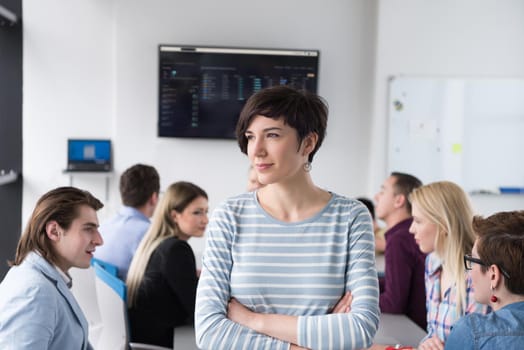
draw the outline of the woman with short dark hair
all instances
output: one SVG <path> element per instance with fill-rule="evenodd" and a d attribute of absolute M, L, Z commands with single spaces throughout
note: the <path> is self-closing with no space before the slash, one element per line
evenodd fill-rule
<path fill-rule="evenodd" d="M 313 159 L 325 136 L 327 123 L 327 105 L 318 95 L 284 86 L 276 86 L 259 91 L 249 98 L 240 115 L 237 127 L 237 138 L 241 151 L 247 155 L 263 187 L 228 199 L 214 210 L 207 232 L 207 245 L 204 253 L 202 274 L 198 286 L 195 319 L 197 345 L 203 349 L 301 349 L 306 348 L 361 349 L 370 345 L 377 329 L 379 317 L 378 302 L 378 287 L 374 256 L 373 233 L 370 214 L 362 203 L 323 189 L 314 183 L 310 173 Z"/>
<path fill-rule="evenodd" d="M 476 349 L 523 349 L 524 343 L 524 211 L 514 211 L 497 213 L 486 218 L 475 217 L 473 221 L 473 227 L 478 236 L 470 255 L 464 255 L 464 266 L 470 271 L 474 289 L 474 297 L 480 303 L 488 305 L 494 310 L 488 315 L 471 314 L 462 318 L 454 325 L 446 343 L 446 349 L 459 349 L 463 350 Z"/>

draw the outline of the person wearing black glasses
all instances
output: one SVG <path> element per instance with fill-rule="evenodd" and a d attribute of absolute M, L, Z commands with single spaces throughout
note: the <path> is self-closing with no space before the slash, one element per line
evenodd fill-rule
<path fill-rule="evenodd" d="M 473 225 L 478 237 L 472 249 L 471 255 L 464 255 L 465 268 L 470 271 L 474 289 L 474 297 L 480 303 L 489 305 L 494 311 L 488 315 L 471 314 L 462 318 L 454 325 L 446 343 L 445 349 L 459 349 L 463 350 L 474 349 L 522 349 L 524 342 L 524 211 L 499 212 L 486 218 L 477 217 L 473 218 Z"/>

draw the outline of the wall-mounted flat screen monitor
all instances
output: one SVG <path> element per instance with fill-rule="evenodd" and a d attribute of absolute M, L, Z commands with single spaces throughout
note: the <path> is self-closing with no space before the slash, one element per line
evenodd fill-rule
<path fill-rule="evenodd" d="M 254 93 L 264 88 L 276 85 L 287 85 L 317 93 L 319 50 L 234 48 L 169 45 L 159 45 L 159 99 L 158 136 L 165 137 L 213 138 L 234 139 L 236 122 L 247 99 Z"/>

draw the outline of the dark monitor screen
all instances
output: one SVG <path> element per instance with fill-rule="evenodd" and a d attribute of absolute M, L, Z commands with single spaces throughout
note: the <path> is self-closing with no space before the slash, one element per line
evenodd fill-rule
<path fill-rule="evenodd" d="M 159 45 L 159 102 L 158 137 L 194 137 L 234 139 L 236 122 L 247 98 L 261 89 L 276 85 L 287 85 L 317 93 L 319 50 L 297 50 L 237 48 Z"/>

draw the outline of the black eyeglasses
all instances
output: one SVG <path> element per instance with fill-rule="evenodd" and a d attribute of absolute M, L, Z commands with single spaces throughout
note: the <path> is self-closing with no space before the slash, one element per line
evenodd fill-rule
<path fill-rule="evenodd" d="M 472 268 L 472 264 L 474 263 L 487 267 L 488 267 L 492 264 L 488 264 L 477 258 L 475 258 L 470 255 L 464 255 L 464 265 L 466 270 L 471 270 Z M 508 273 L 501 267 L 497 265 L 503 275 L 508 279 L 510 279 L 510 277 Z"/>

